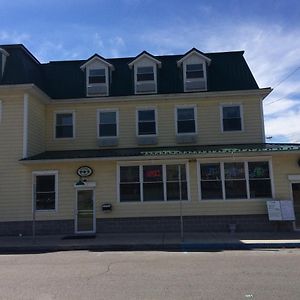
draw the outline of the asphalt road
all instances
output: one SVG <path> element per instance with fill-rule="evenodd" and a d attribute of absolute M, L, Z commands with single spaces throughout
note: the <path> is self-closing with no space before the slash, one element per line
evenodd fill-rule
<path fill-rule="evenodd" d="M 300 299 L 300 250 L 262 250 L 258 251 L 193 252 L 90 252 L 86 251 L 20 255 L 0 255 L 0 299 L 37 299 L 41 300 L 56 299 L 120 299 L 124 300 L 143 299 L 251 299 L 282 299 Z"/>

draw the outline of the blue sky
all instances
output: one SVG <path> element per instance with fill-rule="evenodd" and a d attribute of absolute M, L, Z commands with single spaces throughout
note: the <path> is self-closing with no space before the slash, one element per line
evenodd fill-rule
<path fill-rule="evenodd" d="M 245 50 L 245 56 L 255 76 L 260 87 L 275 86 L 283 79 L 300 66 L 300 2 L 295 0 L 254 0 L 250 1 L 236 0 L 185 1 L 123 0 L 59 0 L 44 0 L 8 1 L 0 0 L 0 44 L 22 43 L 41 61 L 72 59 L 85 59 L 96 52 L 105 57 L 134 56 L 143 50 L 156 54 L 181 54 L 194 47 L 204 52 L 211 52 L 237 50 Z M 300 142 L 300 68 L 295 73 L 277 87 L 264 102 L 266 132 L 273 142 Z"/>

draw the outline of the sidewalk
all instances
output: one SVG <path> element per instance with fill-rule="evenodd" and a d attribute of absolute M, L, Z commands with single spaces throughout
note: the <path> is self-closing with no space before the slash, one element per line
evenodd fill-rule
<path fill-rule="evenodd" d="M 185 233 L 183 242 L 178 233 L 134 233 L 122 234 L 98 234 L 94 237 L 75 238 L 77 236 L 69 236 L 66 240 L 66 236 L 37 236 L 34 242 L 31 236 L 21 237 L 0 237 L 0 253 L 33 253 L 74 250 L 108 251 L 145 250 L 170 251 L 198 251 L 211 250 L 215 251 L 230 250 L 244 250 L 270 248 L 300 248 L 300 232 L 292 232 L 290 233 L 237 233 L 233 234 L 227 233 Z"/>

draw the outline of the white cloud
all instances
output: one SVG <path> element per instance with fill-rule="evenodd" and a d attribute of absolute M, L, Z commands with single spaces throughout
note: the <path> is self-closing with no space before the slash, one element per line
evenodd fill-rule
<path fill-rule="evenodd" d="M 0 44 L 5 44 L 3 43 L 12 44 L 17 44 L 26 42 L 30 40 L 30 35 L 26 33 L 20 33 L 15 31 L 11 31 L 1 30 L 0 33 Z"/>

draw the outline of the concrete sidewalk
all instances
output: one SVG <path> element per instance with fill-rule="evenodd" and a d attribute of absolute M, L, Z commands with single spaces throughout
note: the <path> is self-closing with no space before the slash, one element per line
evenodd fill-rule
<path fill-rule="evenodd" d="M 227 233 L 185 233 L 182 241 L 178 233 L 139 233 L 117 234 L 98 234 L 94 237 L 88 236 L 81 238 L 74 236 L 69 237 L 56 235 L 50 236 L 37 236 L 34 241 L 31 236 L 21 237 L 0 237 L 0 253 L 33 253 L 59 251 L 76 250 L 106 251 L 129 250 L 151 250 L 174 251 L 191 251 L 212 250 L 216 251 L 229 250 L 245 250 L 263 248 L 300 248 L 300 232 L 293 232 L 289 233 L 237 233 L 233 234 Z"/>

